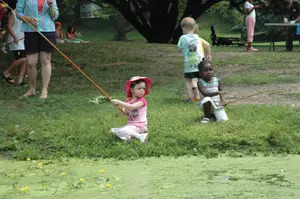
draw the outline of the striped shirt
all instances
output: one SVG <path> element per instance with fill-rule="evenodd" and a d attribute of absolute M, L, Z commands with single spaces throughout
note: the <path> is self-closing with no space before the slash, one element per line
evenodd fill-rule
<path fill-rule="evenodd" d="M 37 19 L 38 21 L 38 26 L 36 27 L 39 31 L 44 32 L 55 32 L 55 27 L 54 20 L 58 18 L 59 14 L 58 8 L 57 5 L 56 0 L 52 0 L 52 6 L 56 14 L 52 19 L 50 12 L 50 9 L 47 3 L 47 1 L 44 1 L 43 9 L 39 14 L 38 9 L 38 0 L 18 0 L 16 9 L 18 14 L 22 17 L 23 16 L 33 17 Z M 23 23 L 23 29 L 22 27 L 23 32 L 35 32 L 35 31 L 31 26 L 26 23 Z"/>

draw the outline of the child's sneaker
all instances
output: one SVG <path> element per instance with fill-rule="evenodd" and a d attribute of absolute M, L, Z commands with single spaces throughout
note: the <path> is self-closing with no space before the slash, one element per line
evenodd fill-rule
<path fill-rule="evenodd" d="M 195 97 L 191 100 L 194 102 L 200 102 L 201 98 L 200 100 L 200 97 Z"/>
<path fill-rule="evenodd" d="M 206 124 L 210 122 L 210 119 L 208 118 L 203 118 L 201 122 L 201 123 Z"/>
<path fill-rule="evenodd" d="M 186 99 L 184 99 L 184 102 L 187 103 L 191 103 L 192 101 L 192 99 L 190 98 Z"/>
<path fill-rule="evenodd" d="M 112 130 L 111 128 L 109 132 L 112 134 L 116 135 L 117 131 L 116 132 L 115 128 L 112 128 Z"/>
<path fill-rule="evenodd" d="M 252 48 L 247 48 L 247 51 L 251 51 L 256 52 L 258 51 L 258 49 L 251 47 Z"/>
<path fill-rule="evenodd" d="M 142 133 L 144 134 L 140 134 L 139 141 L 140 139 L 141 143 L 146 143 L 148 138 L 148 133 Z"/>
<path fill-rule="evenodd" d="M 4 46 L 1 48 L 1 51 L 5 54 L 7 54 L 8 53 L 5 46 Z M 3 44 L 5 45 L 6 43 Z"/>

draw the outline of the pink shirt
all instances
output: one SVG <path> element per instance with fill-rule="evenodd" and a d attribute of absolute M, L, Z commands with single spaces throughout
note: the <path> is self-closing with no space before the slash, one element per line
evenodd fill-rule
<path fill-rule="evenodd" d="M 75 38 L 75 34 L 67 32 L 66 33 L 66 38 L 70 40 L 74 40 Z"/>
<path fill-rule="evenodd" d="M 38 12 L 41 13 L 44 5 L 44 0 L 38 0 Z"/>
<path fill-rule="evenodd" d="M 128 98 L 126 101 L 126 103 L 132 104 L 141 101 L 145 104 L 141 108 L 133 110 L 128 113 L 128 125 L 134 125 L 138 127 L 143 129 L 143 130 L 147 131 L 147 102 L 145 98 L 143 97 L 142 97 L 132 102 L 130 102 L 131 98 Z"/>

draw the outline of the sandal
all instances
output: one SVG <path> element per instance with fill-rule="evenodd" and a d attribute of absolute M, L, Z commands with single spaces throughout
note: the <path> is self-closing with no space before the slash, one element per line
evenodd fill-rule
<path fill-rule="evenodd" d="M 17 84 L 17 86 L 21 86 L 22 87 L 28 85 L 24 82 L 20 82 L 22 83 Z"/>
<path fill-rule="evenodd" d="M 35 96 L 35 91 L 32 91 L 30 90 L 28 91 L 20 98 L 25 97 Z"/>
<path fill-rule="evenodd" d="M 47 99 L 48 97 L 48 93 L 46 92 L 42 92 L 40 96 L 40 99 Z"/>
<path fill-rule="evenodd" d="M 10 84 L 14 84 L 16 82 L 9 76 L 5 77 L 4 73 L 1 74 L 1 75 L 5 80 L 7 82 Z"/>
<path fill-rule="evenodd" d="M 210 122 L 210 119 L 208 118 L 203 118 L 201 122 L 201 123 L 206 124 Z"/>

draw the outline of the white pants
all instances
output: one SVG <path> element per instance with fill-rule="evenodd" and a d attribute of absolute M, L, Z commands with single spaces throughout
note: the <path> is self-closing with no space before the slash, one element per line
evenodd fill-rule
<path fill-rule="evenodd" d="M 228 119 L 227 115 L 223 107 L 221 108 L 217 108 L 217 107 L 214 102 L 212 98 L 210 97 L 205 97 L 200 103 L 200 107 L 203 111 L 203 104 L 209 102 L 211 103 L 211 112 L 215 117 L 217 122 L 221 122 L 229 120 Z"/>
<path fill-rule="evenodd" d="M 111 131 L 113 134 L 117 135 L 120 139 L 125 140 L 131 139 L 133 137 L 139 139 L 141 134 L 146 132 L 142 129 L 137 127 L 138 126 L 130 125 L 126 125 L 126 126 L 119 128 L 112 128 Z"/>

